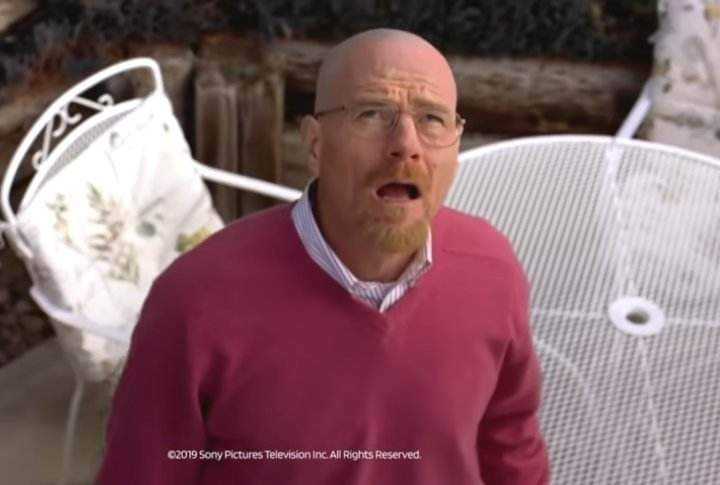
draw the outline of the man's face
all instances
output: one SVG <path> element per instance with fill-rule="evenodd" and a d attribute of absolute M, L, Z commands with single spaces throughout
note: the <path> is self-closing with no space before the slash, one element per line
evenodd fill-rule
<path fill-rule="evenodd" d="M 430 105 L 454 114 L 456 103 L 455 83 L 443 58 L 427 46 L 404 40 L 370 43 L 350 52 L 337 76 L 335 92 L 330 96 L 333 106 L 320 106 L 323 110 L 373 101 L 398 106 L 401 112 L 394 129 L 385 136 L 371 140 L 360 136 L 351 128 L 345 110 L 321 117 L 315 153 L 317 159 L 318 201 L 321 225 L 347 236 L 360 235 L 362 243 L 371 244 L 376 249 L 389 252 L 408 252 L 417 250 L 425 243 L 430 223 L 445 198 L 457 169 L 458 143 L 442 148 L 428 147 L 420 138 L 410 112 L 420 112 Z"/>

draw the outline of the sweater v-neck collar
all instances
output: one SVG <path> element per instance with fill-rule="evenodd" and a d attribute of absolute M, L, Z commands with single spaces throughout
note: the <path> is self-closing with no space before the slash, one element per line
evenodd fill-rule
<path fill-rule="evenodd" d="M 291 215 L 293 205 L 288 205 L 282 216 L 288 233 L 287 237 L 293 241 L 292 248 L 293 255 L 291 257 L 295 258 L 306 267 L 300 271 L 310 277 L 316 278 L 317 285 L 329 285 L 339 298 L 349 299 L 353 311 L 365 312 L 368 316 L 368 321 L 371 326 L 379 330 L 384 334 L 394 333 L 402 327 L 406 325 L 409 318 L 413 313 L 421 297 L 422 288 L 427 285 L 431 275 L 435 273 L 432 266 L 420 277 L 414 286 L 410 287 L 400 299 L 383 312 L 351 293 L 315 262 L 308 252 L 295 228 Z"/>

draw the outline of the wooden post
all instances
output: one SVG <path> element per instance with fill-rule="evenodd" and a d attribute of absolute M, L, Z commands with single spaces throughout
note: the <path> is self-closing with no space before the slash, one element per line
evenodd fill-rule
<path fill-rule="evenodd" d="M 195 156 L 200 162 L 233 172 L 238 172 L 240 168 L 237 131 L 236 90 L 227 81 L 220 71 L 218 64 L 203 63 L 202 59 L 199 63 L 199 71 L 195 80 Z M 236 191 L 215 185 L 212 189 L 215 208 L 226 223 L 240 215 L 239 200 Z"/>
<path fill-rule="evenodd" d="M 281 140 L 284 112 L 284 94 L 283 55 L 268 49 L 261 41 L 223 36 L 214 36 L 206 39 L 201 48 L 195 85 L 195 122 L 196 158 L 205 163 L 227 170 L 275 182 L 281 180 Z M 216 207 L 226 223 L 237 217 L 272 205 L 275 201 L 255 194 L 241 193 L 234 189 L 216 187 L 214 193 Z"/>

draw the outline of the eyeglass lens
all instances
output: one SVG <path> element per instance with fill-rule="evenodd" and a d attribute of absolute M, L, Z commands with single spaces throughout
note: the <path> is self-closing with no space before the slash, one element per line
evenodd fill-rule
<path fill-rule="evenodd" d="M 395 126 L 399 118 L 401 111 L 397 106 L 386 104 L 361 104 L 352 106 L 348 109 L 349 121 L 354 132 L 365 138 L 378 138 L 386 136 Z M 420 109 L 410 113 L 415 125 L 416 131 L 423 141 L 433 146 L 450 145 L 454 144 L 459 137 L 462 126 L 457 115 L 446 111 L 427 109 Z"/>

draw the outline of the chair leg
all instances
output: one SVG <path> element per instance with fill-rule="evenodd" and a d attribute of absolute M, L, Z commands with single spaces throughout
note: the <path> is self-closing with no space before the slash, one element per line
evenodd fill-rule
<path fill-rule="evenodd" d="M 85 382 L 77 372 L 75 376 L 76 379 L 74 391 L 69 408 L 64 439 L 62 466 L 62 470 L 58 485 L 66 485 L 71 469 L 74 447 L 74 440 L 80 404 L 84 393 Z"/>

